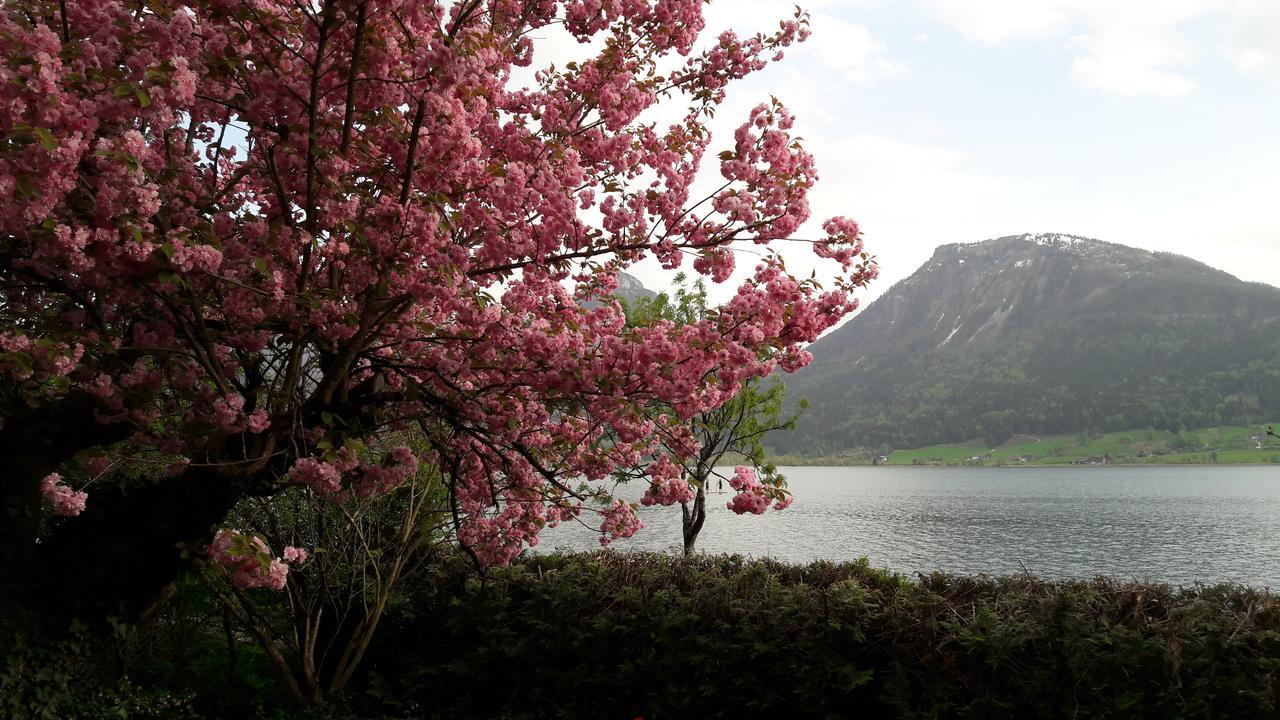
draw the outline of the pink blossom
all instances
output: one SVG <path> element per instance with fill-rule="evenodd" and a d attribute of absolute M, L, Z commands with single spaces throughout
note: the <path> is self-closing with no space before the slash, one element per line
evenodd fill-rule
<path fill-rule="evenodd" d="M 57 473 L 52 473 L 41 479 L 41 493 L 44 499 L 52 505 L 54 513 L 60 516 L 77 516 L 85 509 L 88 494 L 82 491 L 76 491 L 62 483 L 62 477 Z"/>
<path fill-rule="evenodd" d="M 309 556 L 308 550 L 291 546 L 287 546 L 283 549 L 282 556 L 284 561 L 288 563 L 305 563 Z"/>
<path fill-rule="evenodd" d="M 309 457 L 298 460 L 289 472 L 289 479 L 294 483 L 309 487 L 314 491 L 322 495 L 333 495 L 342 491 L 342 473 L 333 463 L 319 461 L 314 458 Z"/>
<path fill-rule="evenodd" d="M 207 551 L 210 558 L 226 570 L 233 585 L 244 589 L 261 588 L 280 590 L 286 583 L 289 570 L 288 562 L 306 562 L 307 552 L 291 546 L 286 547 L 283 559 L 274 557 L 266 543 L 257 535 L 245 535 L 230 529 L 223 529 L 218 532 Z"/>
<path fill-rule="evenodd" d="M 738 492 L 727 504 L 727 508 L 738 514 L 762 514 L 768 509 L 771 499 L 766 487 L 759 481 L 753 469 L 743 466 L 737 466 L 729 482 L 730 486 Z"/>
<path fill-rule="evenodd" d="M 636 514 L 633 507 L 620 499 L 615 499 L 609 509 L 604 513 L 600 531 L 601 531 L 600 544 L 605 547 L 614 540 L 633 536 L 636 532 L 645 526 Z"/>
<path fill-rule="evenodd" d="M 642 505 L 669 505 L 692 502 L 695 494 L 689 483 L 681 477 L 681 470 L 669 456 L 665 455 L 648 465 L 648 473 L 651 479 L 651 485 L 642 498 Z"/>

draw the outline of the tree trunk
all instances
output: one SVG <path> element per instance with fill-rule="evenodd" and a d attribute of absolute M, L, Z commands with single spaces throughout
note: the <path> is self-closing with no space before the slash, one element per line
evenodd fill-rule
<path fill-rule="evenodd" d="M 683 523 L 684 557 L 691 557 L 694 552 L 697 538 L 704 524 L 706 517 L 705 502 L 706 498 L 705 491 L 706 480 L 704 479 L 696 484 L 696 494 L 692 509 L 686 503 L 682 503 Z"/>
<path fill-rule="evenodd" d="M 94 412 L 100 405 L 97 399 L 81 391 L 75 391 L 62 398 L 32 408 L 19 399 L 0 403 L 4 416 L 0 436 L 0 562 L 5 578 L 0 584 L 0 643 L 47 616 L 43 598 L 37 593 L 40 574 L 37 539 L 42 515 L 41 480 L 80 451 L 117 442 L 127 437 L 131 429 L 123 425 L 104 425 L 96 421 Z"/>
<path fill-rule="evenodd" d="M 241 497 L 240 485 L 209 468 L 190 468 L 180 474 L 140 488 L 109 484 L 93 490 L 82 515 L 65 520 L 37 550 L 41 611 L 51 631 L 58 632 L 75 618 L 100 627 L 111 617 L 130 624 L 147 615 L 182 570 L 185 552 L 198 552 L 211 538 L 213 526 L 221 521 Z"/>

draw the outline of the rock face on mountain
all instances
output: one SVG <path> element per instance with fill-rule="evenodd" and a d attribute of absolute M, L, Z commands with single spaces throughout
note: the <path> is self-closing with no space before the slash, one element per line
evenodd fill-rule
<path fill-rule="evenodd" d="M 639 279 L 625 272 L 619 272 L 617 276 L 618 282 L 618 287 L 611 295 L 629 305 L 634 305 L 638 299 L 652 299 L 657 297 L 657 293 L 646 288 Z M 581 304 L 584 309 L 591 309 L 600 305 L 599 301 L 591 300 Z"/>
<path fill-rule="evenodd" d="M 633 303 L 638 299 L 644 298 L 649 299 L 655 298 L 658 294 L 653 291 L 648 289 L 642 284 L 640 280 L 633 276 L 624 272 L 618 272 L 618 288 L 614 291 L 613 295 L 629 303 Z"/>
<path fill-rule="evenodd" d="M 993 443 L 1012 433 L 1066 433 L 1093 429 L 1105 431 L 1148 426 L 1167 429 L 1270 420 L 1280 416 L 1280 288 L 1243 281 L 1188 258 L 1067 235 L 1026 235 L 939 247 L 931 260 L 845 325 L 812 345 L 813 364 L 786 380 L 789 398 L 808 397 L 812 406 L 795 432 L 770 439 L 778 452 L 836 452 L 853 448 L 903 448 L 986 436 Z"/>

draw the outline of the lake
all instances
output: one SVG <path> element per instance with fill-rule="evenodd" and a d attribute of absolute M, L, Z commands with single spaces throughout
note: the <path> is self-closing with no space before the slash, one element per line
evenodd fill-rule
<path fill-rule="evenodd" d="M 937 569 L 960 573 L 1015 574 L 1025 570 L 1044 578 L 1091 578 L 1099 575 L 1180 584 L 1225 581 L 1280 588 L 1280 467 L 1162 466 L 1156 467 L 946 467 L 798 467 L 782 469 L 797 499 L 789 509 L 760 516 L 736 516 L 725 507 L 730 493 L 709 495 L 707 523 L 698 541 L 698 550 L 804 562 L 816 559 L 849 560 L 867 556 L 873 565 L 907 573 Z M 678 551 L 680 544 L 680 508 L 641 508 L 646 527 L 635 537 L 612 544 L 618 550 Z M 538 551 L 597 549 L 596 535 L 579 525 L 545 531 Z M 644 487 L 636 484 L 619 488 L 620 497 L 638 501 Z"/>

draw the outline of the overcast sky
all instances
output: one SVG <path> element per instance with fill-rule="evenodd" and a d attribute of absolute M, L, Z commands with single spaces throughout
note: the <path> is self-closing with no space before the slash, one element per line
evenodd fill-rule
<path fill-rule="evenodd" d="M 938 245 L 1030 232 L 1062 232 L 1187 255 L 1249 280 L 1280 284 L 1280 0 L 808 0 L 814 36 L 776 65 L 736 85 L 718 119 L 720 133 L 710 156 L 724 148 L 752 105 L 775 94 L 798 115 L 797 130 L 817 158 L 822 180 L 812 196 L 816 219 L 841 213 L 858 219 L 883 272 L 869 298 L 916 270 Z M 767 31 L 794 11 L 791 0 L 715 0 L 708 10 L 709 30 Z M 651 286 L 661 285 L 661 276 L 644 267 L 637 272 Z"/>

